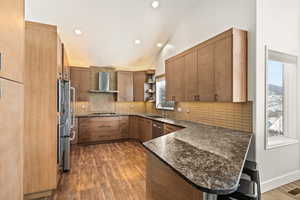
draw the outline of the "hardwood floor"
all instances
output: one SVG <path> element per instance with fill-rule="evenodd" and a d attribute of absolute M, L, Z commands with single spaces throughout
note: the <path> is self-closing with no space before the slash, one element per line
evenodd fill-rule
<path fill-rule="evenodd" d="M 300 200 L 300 194 L 296 195 L 289 194 L 288 192 L 296 188 L 300 188 L 300 180 L 294 182 L 280 187 L 274 190 L 267 192 L 263 194 L 263 200 Z"/>
<path fill-rule="evenodd" d="M 141 200 L 145 199 L 145 168 L 146 156 L 145 151 L 139 143 L 133 142 L 125 142 L 121 143 L 102 144 L 87 146 L 79 146 L 71 151 L 71 172 L 64 174 L 57 190 L 53 197 L 53 200 Z"/>
<path fill-rule="evenodd" d="M 71 171 L 63 175 L 59 185 L 58 189 L 54 194 L 52 200 L 145 200 L 145 172 L 146 154 L 142 145 L 136 142 L 124 142 L 120 143 L 103 144 L 87 146 L 79 146 L 71 150 Z M 300 200 L 300 195 L 293 196 L 287 192 L 296 188 L 300 188 L 300 181 L 294 182 L 263 194 L 263 200 Z"/>

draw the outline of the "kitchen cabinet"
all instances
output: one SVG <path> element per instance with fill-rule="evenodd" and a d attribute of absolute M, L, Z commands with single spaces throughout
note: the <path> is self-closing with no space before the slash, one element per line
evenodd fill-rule
<path fill-rule="evenodd" d="M 24 107 L 25 111 L 24 152 L 24 190 L 25 198 L 29 198 L 33 195 L 43 197 L 43 194 L 48 195 L 57 185 L 57 101 L 57 66 L 58 62 L 57 43 L 58 38 L 56 26 L 48 25 L 32 22 L 26 22 L 25 37 L 25 77 L 24 81 L 25 101 Z"/>
<path fill-rule="evenodd" d="M 70 80 L 70 65 L 68 55 L 66 48 L 64 44 L 62 44 L 63 60 L 63 79 L 66 80 Z"/>
<path fill-rule="evenodd" d="M 214 59 L 215 81 L 215 97 L 217 101 L 231 101 L 232 99 L 232 82 L 233 78 L 232 73 L 233 75 L 232 68 L 232 37 L 227 37 L 215 43 L 214 55 Z"/>
<path fill-rule="evenodd" d="M 79 128 L 78 143 L 89 143 L 106 141 L 123 138 L 122 137 L 119 126 L 119 117 L 90 117 L 86 118 L 79 118 Z"/>
<path fill-rule="evenodd" d="M 139 128 L 140 136 L 139 138 L 141 142 L 145 142 L 152 139 L 152 120 L 144 118 L 140 118 Z"/>
<path fill-rule="evenodd" d="M 63 77 L 63 48 L 61 40 L 58 35 L 57 37 L 57 79 L 62 79 Z"/>
<path fill-rule="evenodd" d="M 88 101 L 89 99 L 90 80 L 90 72 L 89 68 L 77 67 L 70 67 L 70 77 L 72 88 L 73 86 L 76 90 L 76 101 Z"/>
<path fill-rule="evenodd" d="M 146 100 L 144 98 L 145 93 L 144 89 L 144 85 L 146 81 L 147 76 L 145 71 L 135 71 L 137 72 L 133 72 L 133 91 L 134 101 L 142 101 Z"/>
<path fill-rule="evenodd" d="M 119 118 L 119 126 L 121 138 L 129 138 L 129 117 L 127 116 L 122 116 L 120 117 Z"/>
<path fill-rule="evenodd" d="M 232 28 L 194 47 L 167 60 L 165 64 L 166 68 L 166 92 L 167 99 L 179 102 L 182 101 L 205 101 L 228 102 L 246 102 L 247 100 L 247 32 L 242 30 Z"/>
<path fill-rule="evenodd" d="M 0 10 L 0 22 L 1 26 L 0 37 L 0 78 L 4 78 L 22 83 L 23 82 L 24 64 L 24 35 L 25 31 L 24 14 L 24 0 L 2 0 Z"/>
<path fill-rule="evenodd" d="M 164 134 L 172 133 L 173 132 L 177 131 L 184 128 L 181 127 L 169 124 L 164 124 Z"/>
<path fill-rule="evenodd" d="M 23 85 L 9 80 L 0 78 L 0 88 L 1 92 L 0 101 L 0 128 L 1 132 L 0 137 L 0 144 L 1 148 L 0 155 L 0 161 L 1 165 L 0 170 L 1 177 L 0 182 L 0 199 L 7 199 L 16 200 L 23 199 L 23 131 L 23 104 L 24 106 L 23 97 L 24 91 Z"/>
<path fill-rule="evenodd" d="M 117 97 L 117 101 L 121 102 L 125 102 L 134 101 L 133 90 L 134 85 L 133 84 L 133 72 L 127 71 L 118 71 L 117 74 L 117 89 L 119 92 Z"/>
<path fill-rule="evenodd" d="M 204 101 L 215 101 L 215 80 L 214 59 L 214 45 L 212 44 L 213 45 L 208 45 L 201 47 L 197 49 L 197 60 L 198 60 L 197 65 L 198 73 L 197 71 L 198 83 L 198 94 L 197 100 Z"/>
<path fill-rule="evenodd" d="M 137 118 L 139 117 L 134 116 L 130 116 L 129 119 L 129 138 L 134 139 L 138 139 L 138 129 Z"/>
<path fill-rule="evenodd" d="M 197 56 L 197 52 L 198 51 L 194 50 L 192 52 L 184 56 L 185 62 L 185 67 L 184 71 L 185 71 L 184 83 L 183 83 L 185 86 L 185 96 L 183 97 L 185 101 L 194 101 L 199 100 L 198 97 L 199 93 L 198 92 L 198 86 L 199 88 L 200 84 L 198 84 L 198 75 Z"/>
<path fill-rule="evenodd" d="M 166 70 L 166 79 L 167 83 L 166 87 L 167 99 L 169 100 L 178 102 L 179 101 L 184 101 L 185 93 L 185 85 L 184 81 L 185 73 L 185 58 L 184 56 L 180 56 L 166 64 L 167 69 Z"/>

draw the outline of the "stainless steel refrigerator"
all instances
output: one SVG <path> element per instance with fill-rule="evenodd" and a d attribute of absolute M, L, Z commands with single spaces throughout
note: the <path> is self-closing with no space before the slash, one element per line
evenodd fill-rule
<path fill-rule="evenodd" d="M 72 131 L 75 125 L 75 115 L 74 111 L 75 93 L 75 89 L 71 87 L 71 82 L 63 80 L 58 80 L 58 108 L 59 116 L 58 123 L 59 121 L 58 128 L 58 144 L 57 153 L 58 163 L 61 171 L 66 172 L 70 170 L 70 152 L 71 140 L 73 140 L 75 136 L 75 132 Z"/>

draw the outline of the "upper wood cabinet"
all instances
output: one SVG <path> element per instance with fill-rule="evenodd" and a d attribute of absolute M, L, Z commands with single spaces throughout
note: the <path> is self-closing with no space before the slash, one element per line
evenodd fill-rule
<path fill-rule="evenodd" d="M 0 53 L 1 57 L 0 62 L 0 77 L 8 79 L 19 82 L 23 82 L 24 58 L 24 34 L 25 30 L 24 15 L 24 0 L 2 0 L 0 8 L 0 22 L 1 26 L 0 37 Z"/>
<path fill-rule="evenodd" d="M 134 101 L 142 101 L 146 100 L 144 98 L 145 93 L 144 89 L 144 85 L 146 81 L 146 72 L 144 71 L 136 71 L 134 72 L 133 73 L 133 91 Z"/>
<path fill-rule="evenodd" d="M 77 67 L 70 67 L 70 77 L 72 88 L 73 86 L 76 90 L 76 101 L 88 101 L 89 99 L 90 80 L 90 70 L 89 68 Z"/>
<path fill-rule="evenodd" d="M 208 45 L 197 49 L 197 67 L 198 87 L 198 91 L 196 100 L 205 101 L 215 101 L 215 80 L 214 59 L 214 45 Z"/>
<path fill-rule="evenodd" d="M 175 101 L 208 101 L 231 102 L 247 102 L 247 31 L 232 28 L 186 51 L 167 60 L 166 61 L 166 85 L 167 99 Z"/>
<path fill-rule="evenodd" d="M 63 79 L 66 80 L 70 80 L 70 65 L 68 55 L 66 48 L 64 44 L 62 44 L 62 49 L 63 57 L 62 55 L 63 61 Z"/>
<path fill-rule="evenodd" d="M 59 37 L 58 35 L 57 40 L 57 77 L 58 79 L 62 79 L 63 77 L 63 46 L 60 38 Z"/>
<path fill-rule="evenodd" d="M 51 191 L 56 188 L 57 182 L 57 68 L 58 61 L 57 44 L 57 27 L 33 22 L 26 22 L 25 59 L 25 77 L 24 81 L 25 97 L 25 113 L 24 150 L 24 193 L 30 196 L 36 193 Z"/>
<path fill-rule="evenodd" d="M 185 78 L 184 76 L 185 93 L 185 97 L 182 97 L 187 101 L 193 101 L 197 100 L 198 96 L 198 86 L 199 88 L 198 81 L 198 77 L 197 58 L 197 51 L 194 51 L 184 56 L 185 62 L 184 72 Z"/>
<path fill-rule="evenodd" d="M 132 101 L 134 100 L 133 91 L 133 72 L 127 71 L 118 71 L 117 74 L 117 89 L 119 92 L 117 97 L 117 101 L 124 102 Z"/>
<path fill-rule="evenodd" d="M 0 199 L 15 200 L 19 200 L 23 199 L 23 140 L 23 104 L 24 106 L 23 97 L 23 85 L 15 82 L 0 78 L 0 87 L 1 91 L 0 102 L 0 128 L 1 132 L 0 137 L 0 144 L 1 148 L 0 155 L 0 176 L 1 174 L 0 183 Z"/>

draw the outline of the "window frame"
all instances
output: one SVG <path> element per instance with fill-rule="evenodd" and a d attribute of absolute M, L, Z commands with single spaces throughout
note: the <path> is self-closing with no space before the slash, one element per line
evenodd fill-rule
<path fill-rule="evenodd" d="M 284 131 L 286 130 L 285 119 L 285 99 L 284 95 L 282 100 L 283 108 L 283 112 L 282 110 L 283 120 L 283 133 L 285 133 L 281 136 L 274 136 L 272 139 L 272 144 L 270 144 L 270 138 L 268 132 L 268 123 L 267 125 L 268 119 L 267 114 L 268 94 L 268 82 L 267 84 L 268 78 L 268 71 L 269 55 L 269 51 L 271 51 L 296 57 L 297 60 L 296 65 L 297 69 L 296 69 L 298 74 L 299 60 L 299 55 L 298 55 L 291 53 L 287 53 L 283 51 L 274 50 L 270 48 L 266 45 L 265 48 L 265 81 L 264 79 L 265 88 L 264 115 L 264 124 L 265 144 L 265 149 L 268 150 L 294 144 L 298 144 L 299 142 L 298 138 L 293 138 L 289 137 L 289 135 L 288 131 Z M 283 95 L 285 92 L 285 87 L 284 66 L 283 67 L 283 79 L 282 77 L 283 85 Z M 297 83 L 298 85 L 298 81 L 296 79 Z M 296 96 L 298 95 L 297 93 Z"/>
<path fill-rule="evenodd" d="M 163 81 L 167 82 L 166 81 L 165 76 L 164 74 L 157 76 L 155 82 L 156 80 L 156 89 L 155 87 L 156 94 L 156 98 L 155 107 L 158 111 L 159 110 L 174 111 L 175 109 L 175 101 L 173 106 L 172 108 L 168 107 L 161 107 L 157 106 L 159 105 L 158 98 L 159 100 L 158 95 L 158 90 L 157 85 L 158 87 L 158 82 Z M 166 94 L 165 95 L 166 97 Z"/>

